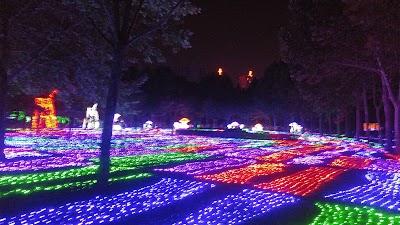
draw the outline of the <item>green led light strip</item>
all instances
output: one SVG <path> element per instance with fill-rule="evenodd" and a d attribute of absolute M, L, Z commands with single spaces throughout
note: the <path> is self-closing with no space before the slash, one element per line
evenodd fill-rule
<path fill-rule="evenodd" d="M 69 188 L 86 188 L 94 185 L 97 181 L 95 180 L 89 180 L 87 181 L 72 182 L 68 183 L 60 184 L 49 186 L 36 186 L 29 188 L 19 188 L 6 192 L 0 192 L 0 198 L 6 197 L 12 195 L 21 194 L 26 195 L 41 191 L 52 191 L 64 189 Z M 121 177 L 111 178 L 110 177 L 109 182 L 114 182 L 122 180 L 129 180 L 143 178 L 152 176 L 152 174 L 148 173 L 140 173 L 138 174 L 130 175 Z"/>
<path fill-rule="evenodd" d="M 366 206 L 360 207 L 356 207 L 337 204 L 325 203 L 321 203 L 317 202 L 316 205 L 321 211 L 319 215 L 315 218 L 311 225 L 318 225 L 335 224 L 339 225 L 343 224 L 356 225 L 391 225 L 400 224 L 400 214 L 392 214 Z"/>
<path fill-rule="evenodd" d="M 119 171 L 133 170 L 139 168 L 147 166 L 154 166 L 166 164 L 170 162 L 176 162 L 194 160 L 199 159 L 203 159 L 209 156 L 203 155 L 183 153 L 165 153 L 167 154 L 151 155 L 128 156 L 126 157 L 115 157 L 111 158 L 111 165 L 110 172 L 113 173 Z M 36 173 L 30 174 L 18 175 L 4 176 L 0 177 L 0 186 L 8 186 L 24 184 L 32 184 L 40 182 L 44 182 L 56 180 L 74 178 L 96 174 L 98 170 L 99 165 L 93 165 L 85 167 L 53 172 Z M 92 159 L 96 162 L 99 162 L 99 159 Z"/>

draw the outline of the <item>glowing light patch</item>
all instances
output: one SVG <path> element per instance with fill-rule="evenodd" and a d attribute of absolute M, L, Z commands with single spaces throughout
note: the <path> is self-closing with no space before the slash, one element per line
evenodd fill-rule
<path fill-rule="evenodd" d="M 275 150 L 268 150 L 250 149 L 243 149 L 245 150 L 234 152 L 229 152 L 224 155 L 226 156 L 238 158 L 243 158 L 254 159 L 260 156 L 265 156 L 273 153 L 277 151 Z"/>
<path fill-rule="evenodd" d="M 221 148 L 223 149 L 218 149 L 212 150 L 202 151 L 203 154 L 212 155 L 212 156 L 221 155 L 225 155 L 229 153 L 232 153 L 240 151 L 240 150 L 232 148 Z"/>
<path fill-rule="evenodd" d="M 340 157 L 336 159 L 330 164 L 328 165 L 333 166 L 334 166 L 346 168 L 363 169 L 366 169 L 373 160 L 368 158 L 355 157 L 349 156 L 340 156 Z"/>
<path fill-rule="evenodd" d="M 84 181 L 70 182 L 53 185 L 36 185 L 32 187 L 28 187 L 16 188 L 12 190 L 3 192 L 0 192 L 0 198 L 6 197 L 12 195 L 24 195 L 31 194 L 36 192 L 45 191 L 52 191 L 65 189 L 70 188 L 75 188 L 82 189 L 90 187 L 94 185 L 97 181 L 95 180 L 88 180 Z M 120 177 L 114 177 L 109 179 L 109 182 L 113 183 L 114 182 L 122 180 L 127 180 L 143 178 L 152 176 L 152 174 L 148 173 L 139 173 L 141 174 L 136 174 Z"/>
<path fill-rule="evenodd" d="M 295 133 L 297 134 L 302 132 L 303 127 L 295 122 L 293 122 L 289 124 L 290 128 L 290 133 Z"/>
<path fill-rule="evenodd" d="M 282 162 L 296 157 L 299 156 L 326 150 L 333 148 L 329 146 L 323 146 L 319 147 L 313 146 L 301 146 L 297 148 L 285 151 L 283 151 L 277 152 L 267 156 L 259 157 L 255 158 L 257 159 L 265 161 Z M 290 142 L 287 143 L 283 142 L 284 143 L 279 143 L 279 145 L 287 146 L 288 145 L 290 146 L 294 144 Z"/>
<path fill-rule="evenodd" d="M 167 178 L 163 178 L 159 183 L 139 189 L 110 196 L 99 196 L 89 200 L 70 203 L 52 208 L 45 208 L 27 213 L 14 217 L 0 219 L 0 224 L 61 224 L 96 224 L 106 222 L 112 222 L 131 215 L 140 213 L 161 207 L 184 198 L 204 192 L 204 191 L 214 187 L 214 185 L 201 182 L 178 180 Z"/>
<path fill-rule="evenodd" d="M 369 170 L 373 170 L 389 172 L 400 172 L 400 161 L 391 160 L 375 159 L 368 167 L 367 169 Z"/>
<path fill-rule="evenodd" d="M 162 169 L 155 169 L 155 171 L 176 172 L 180 173 L 193 174 L 197 174 L 197 175 L 215 171 L 217 170 L 230 168 L 233 167 L 237 167 L 256 163 L 256 160 L 236 159 L 229 158 L 225 159 L 217 160 L 205 162 L 197 162 L 187 163 L 183 165 L 180 165 L 175 167 Z"/>
<path fill-rule="evenodd" d="M 291 161 L 287 163 L 289 164 L 299 164 L 312 165 L 323 164 L 326 157 L 322 156 L 315 156 L 311 155 L 313 156 L 307 156 L 296 158 L 295 158 Z"/>
<path fill-rule="evenodd" d="M 185 152 L 189 153 L 194 152 L 198 152 L 207 149 L 208 149 L 212 146 L 204 146 L 188 145 L 184 145 L 182 146 L 181 146 L 173 148 L 166 148 L 163 150 L 174 152 Z"/>
<path fill-rule="evenodd" d="M 33 129 L 42 128 L 57 128 L 58 124 L 57 125 L 56 109 L 54 103 L 54 99 L 55 95 L 60 91 L 57 90 L 53 90 L 51 94 L 50 94 L 48 98 L 35 98 L 35 104 L 40 107 L 44 109 L 42 112 L 36 111 L 35 110 L 34 115 L 32 118 L 32 127 Z"/>
<path fill-rule="evenodd" d="M 255 132 L 259 132 L 263 131 L 263 127 L 262 124 L 259 123 L 257 124 L 252 127 L 252 131 Z"/>
<path fill-rule="evenodd" d="M 0 162 L 0 172 L 21 171 L 35 171 L 54 168 L 59 168 L 77 166 L 85 166 L 93 164 L 92 162 L 81 161 L 76 158 L 70 157 L 49 157 L 43 158 L 24 159 L 16 161 L 12 161 Z M 44 155 L 39 155 L 42 156 Z"/>
<path fill-rule="evenodd" d="M 244 189 L 239 194 L 226 196 L 225 199 L 217 200 L 199 210 L 198 212 L 194 212 L 184 219 L 182 221 L 174 223 L 174 225 L 205 224 L 239 224 L 258 216 L 268 212 L 273 209 L 296 203 L 298 199 L 289 195 L 259 191 L 254 190 Z"/>
<path fill-rule="evenodd" d="M 250 179 L 255 178 L 253 177 L 268 175 L 284 171 L 285 165 L 283 164 L 266 163 L 264 164 L 256 164 L 248 166 L 243 168 L 235 169 L 230 170 L 216 174 L 208 175 L 196 176 L 194 177 L 200 179 L 216 181 L 226 183 L 233 183 L 244 184 L 249 183 Z"/>
<path fill-rule="evenodd" d="M 270 155 L 261 157 L 260 157 L 255 158 L 261 160 L 265 161 L 280 162 L 282 162 L 291 159 L 297 156 L 295 153 L 287 152 L 283 151 L 285 152 L 280 152 L 274 153 Z"/>
<path fill-rule="evenodd" d="M 366 176 L 370 183 L 355 187 L 348 190 L 342 191 L 332 194 L 325 196 L 326 198 L 338 200 L 345 202 L 358 203 L 364 205 L 369 205 L 373 207 L 377 207 L 382 208 L 389 210 L 400 211 L 400 173 L 369 172 L 369 171 Z"/>
<path fill-rule="evenodd" d="M 316 205 L 321 211 L 319 215 L 314 219 L 311 225 L 344 224 L 355 225 L 391 225 L 400 224 L 400 215 L 392 214 L 387 213 L 383 211 L 368 207 L 356 207 L 337 204 L 325 203 L 321 203 L 317 202 Z"/>
<path fill-rule="evenodd" d="M 261 183 L 253 186 L 253 187 L 264 189 L 293 194 L 295 195 L 306 196 L 311 194 L 318 189 L 323 185 L 328 182 L 334 180 L 338 176 L 346 171 L 345 169 L 311 167 L 311 168 L 301 171 L 291 175 L 276 179 L 268 183 Z"/>

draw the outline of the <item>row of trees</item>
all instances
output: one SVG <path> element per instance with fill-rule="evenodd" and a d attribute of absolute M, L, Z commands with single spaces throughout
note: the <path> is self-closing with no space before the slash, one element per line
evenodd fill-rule
<path fill-rule="evenodd" d="M 337 0 L 329 1 L 307 0 L 294 0 L 289 2 L 289 9 L 291 17 L 288 25 L 282 29 L 280 34 L 282 59 L 291 65 L 290 69 L 292 78 L 301 85 L 299 90 L 304 98 L 316 113 L 323 114 L 335 115 L 339 122 L 355 108 L 357 119 L 356 137 L 360 135 L 361 125 L 361 113 L 364 112 L 364 120 L 367 124 L 370 120 L 368 98 L 372 99 L 375 110 L 375 116 L 379 121 L 381 117 L 380 112 L 383 105 L 386 147 L 391 149 L 392 131 L 396 142 L 395 153 L 400 155 L 400 106 L 399 41 L 400 12 L 396 9 L 400 8 L 400 2 L 388 0 L 379 1 L 369 0 Z"/>
<path fill-rule="evenodd" d="M 108 181 L 110 164 L 109 155 L 113 116 L 116 109 L 118 93 L 123 72 L 128 65 L 140 61 L 150 62 L 154 60 L 163 61 L 162 50 L 171 49 L 175 52 L 182 48 L 190 47 L 188 40 L 191 33 L 183 27 L 183 17 L 199 13 L 199 9 L 186 0 L 168 0 L 164 1 L 148 0 L 119 0 L 107 1 L 103 0 L 91 1 L 80 0 L 66 1 L 55 1 L 37 0 L 21 1 L 5 0 L 0 2 L 0 83 L 1 87 L 0 98 L 0 160 L 5 160 L 4 149 L 6 109 L 10 83 L 14 82 L 20 85 L 29 85 L 25 90 L 34 92 L 37 88 L 36 84 L 43 78 L 41 85 L 53 86 L 50 81 L 64 82 L 70 93 L 83 89 L 78 87 L 87 87 L 88 97 L 96 95 L 89 90 L 92 85 L 96 85 L 95 77 L 104 81 L 106 91 L 104 128 L 102 134 L 100 164 L 98 183 L 102 186 L 106 185 Z"/>

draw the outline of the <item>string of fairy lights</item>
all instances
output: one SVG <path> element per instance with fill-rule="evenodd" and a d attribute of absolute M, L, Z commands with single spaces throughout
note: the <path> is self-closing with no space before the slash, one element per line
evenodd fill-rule
<path fill-rule="evenodd" d="M 225 158 L 227 159 L 213 160 L 214 161 L 197 162 L 185 163 L 185 164 L 174 167 L 161 169 L 156 168 L 155 171 L 176 172 L 181 173 L 185 173 L 189 175 L 196 175 L 208 173 L 215 171 L 221 170 L 234 167 L 238 167 L 242 166 L 256 163 L 256 161 L 254 160 L 241 159 L 229 158 Z"/>
<path fill-rule="evenodd" d="M 315 167 L 311 167 L 305 170 L 297 172 L 297 173 L 280 178 L 267 183 L 261 183 L 253 186 L 257 188 L 265 189 L 274 191 L 287 193 L 291 193 L 298 196 L 306 196 L 311 194 L 322 186 L 326 183 L 333 180 L 338 176 L 346 171 L 346 169 L 324 168 Z"/>
<path fill-rule="evenodd" d="M 70 203 L 54 208 L 45 208 L 13 217 L 0 219 L 0 224 L 80 224 L 96 224 L 106 222 L 110 222 L 139 213 L 164 206 L 188 197 L 199 194 L 216 186 L 208 183 L 163 178 L 160 182 L 140 189 L 111 196 L 99 196 L 88 200 Z"/>
<path fill-rule="evenodd" d="M 400 161 L 381 157 L 385 151 L 378 147 L 342 138 L 318 137 L 309 136 L 298 140 L 260 140 L 171 135 L 171 132 L 161 131 L 154 132 L 121 132 L 114 135 L 110 152 L 110 183 L 122 183 L 129 180 L 144 179 L 154 183 L 145 187 L 109 196 L 103 196 L 32 211 L 24 214 L 0 216 L 0 224 L 96 224 L 115 221 L 151 210 L 156 210 L 179 201 L 188 201 L 198 195 L 205 200 L 191 210 L 186 210 L 187 214 L 180 214 L 178 218 L 171 218 L 170 224 L 234 224 L 243 223 L 267 213 L 273 209 L 298 204 L 301 199 L 311 196 L 319 201 L 315 206 L 319 212 L 310 224 L 362 224 L 399 224 L 400 200 Z M 93 188 L 99 167 L 99 143 L 101 132 L 96 130 L 61 130 L 19 131 L 7 133 L 5 154 L 9 160 L 0 163 L 0 200 L 17 196 L 28 196 L 34 193 L 54 191 L 76 191 Z M 350 171 L 358 171 L 358 174 L 365 174 L 363 184 L 356 183 L 351 180 L 332 191 L 330 185 Z M 208 190 L 228 184 L 234 184 L 236 188 L 243 187 L 235 193 L 212 196 L 202 194 Z M 179 176 L 179 180 L 168 176 Z"/>
<path fill-rule="evenodd" d="M 374 172 L 369 171 L 366 176 L 370 183 L 354 187 L 347 190 L 341 191 L 325 196 L 325 198 L 343 201 L 349 201 L 353 203 L 359 203 L 364 205 L 368 205 L 389 210 L 392 210 L 400 212 L 400 173 L 396 173 Z"/>
<path fill-rule="evenodd" d="M 186 218 L 181 221 L 174 223 L 174 225 L 204 224 L 237 224 L 242 223 L 276 208 L 296 203 L 298 199 L 289 195 L 245 189 L 237 194 L 232 194 L 227 196 L 220 200 L 217 200 L 195 212 L 190 213 Z"/>
<path fill-rule="evenodd" d="M 276 163 L 267 163 L 263 164 L 255 164 L 242 168 L 228 170 L 220 173 L 208 175 L 194 176 L 197 178 L 201 179 L 214 181 L 226 183 L 230 183 L 245 184 L 249 183 L 249 181 L 255 177 L 268 175 L 284 171 L 285 165 Z"/>
<path fill-rule="evenodd" d="M 381 210 L 377 210 L 373 208 L 364 206 L 362 207 L 358 207 L 336 204 L 316 202 L 316 206 L 320 209 L 320 214 L 316 216 L 311 225 L 339 224 L 344 224 L 355 225 L 359 224 L 370 225 L 391 225 L 400 224 L 400 215 L 396 214 L 387 213 Z"/>

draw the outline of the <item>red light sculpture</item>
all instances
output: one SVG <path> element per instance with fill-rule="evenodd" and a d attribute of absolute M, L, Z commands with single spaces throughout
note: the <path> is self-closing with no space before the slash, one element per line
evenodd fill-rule
<path fill-rule="evenodd" d="M 59 91 L 56 89 L 51 92 L 51 94 L 46 98 L 35 98 L 35 104 L 43 109 L 43 111 L 41 111 L 35 110 L 32 119 L 32 126 L 30 126 L 34 129 L 41 128 L 57 128 L 57 122 L 56 111 L 54 103 L 54 98 L 55 96 Z"/>

